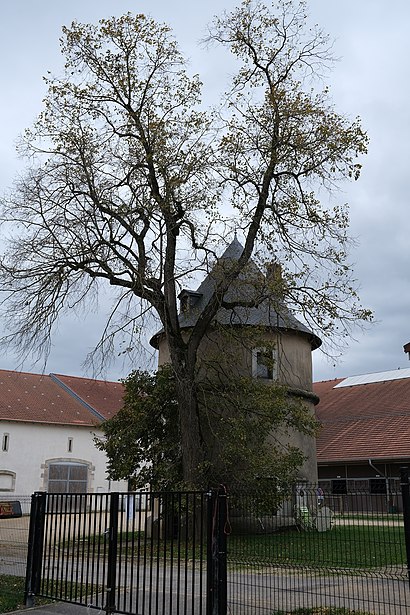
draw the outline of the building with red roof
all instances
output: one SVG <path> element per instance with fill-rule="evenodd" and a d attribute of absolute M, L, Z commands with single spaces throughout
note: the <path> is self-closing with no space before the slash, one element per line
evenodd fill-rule
<path fill-rule="evenodd" d="M 94 446 L 94 437 L 103 435 L 100 429 L 101 422 L 115 415 L 122 406 L 123 388 L 122 383 L 52 374 L 46 375 L 0 370 L 0 493 L 5 494 L 28 494 L 38 490 L 53 492 L 103 492 L 112 489 L 123 491 L 128 487 L 124 481 L 113 484 L 106 477 L 106 456 Z"/>
<path fill-rule="evenodd" d="M 318 476 L 322 486 L 334 493 L 343 493 L 349 490 L 370 489 L 371 493 L 388 493 L 390 485 L 398 486 L 401 465 L 410 465 L 410 368 L 314 383 L 314 391 L 321 400 L 315 410 L 322 427 L 317 443 Z"/>
<path fill-rule="evenodd" d="M 0 370 L 0 494 L 26 494 L 39 490 L 54 492 L 78 491 L 101 492 L 113 489 L 123 491 L 128 487 L 124 481 L 113 484 L 106 478 L 106 456 L 94 446 L 94 437 L 101 435 L 100 425 L 105 420 L 115 415 L 121 407 L 124 390 L 122 383 L 53 374 L 46 375 Z M 314 383 L 313 388 L 320 401 L 316 408 L 316 414 L 322 426 L 317 442 L 318 479 L 327 492 L 340 493 L 347 491 L 367 489 L 374 493 L 387 493 L 390 486 L 398 487 L 401 465 L 410 465 L 410 369 L 397 370 Z"/>

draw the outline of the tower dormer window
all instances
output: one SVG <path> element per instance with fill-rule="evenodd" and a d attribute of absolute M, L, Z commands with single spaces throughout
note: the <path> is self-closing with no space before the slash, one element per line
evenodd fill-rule
<path fill-rule="evenodd" d="M 195 291 L 187 290 L 186 289 L 181 291 L 179 295 L 180 303 L 180 309 L 181 313 L 186 314 L 190 313 L 192 309 L 196 304 L 202 296 L 202 294 Z"/>

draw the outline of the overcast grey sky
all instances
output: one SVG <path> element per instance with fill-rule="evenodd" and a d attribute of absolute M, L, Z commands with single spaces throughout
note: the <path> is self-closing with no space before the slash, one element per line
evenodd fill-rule
<path fill-rule="evenodd" d="M 407 367 L 409 363 L 402 347 L 410 338 L 410 273 L 408 261 L 410 218 L 408 211 L 409 191 L 407 187 L 410 139 L 409 103 L 410 85 L 409 72 L 410 44 L 408 29 L 410 22 L 410 1 L 400 0 L 307 0 L 311 15 L 335 40 L 334 54 L 339 58 L 329 79 L 337 109 L 353 117 L 359 114 L 370 137 L 369 155 L 365 158 L 362 177 L 358 182 L 344 186 L 339 198 L 351 205 L 351 234 L 359 241 L 351 256 L 356 276 L 360 282 L 362 303 L 374 310 L 376 321 L 366 332 L 357 331 L 349 349 L 335 367 L 318 350 L 314 354 L 314 379 L 318 380 Z M 237 5 L 233 0 L 210 0 L 203 2 L 179 0 L 72 0 L 65 2 L 54 0 L 3 0 L 0 4 L 0 80 L 2 94 L 0 98 L 0 193 L 6 191 L 21 167 L 15 152 L 15 141 L 19 133 L 30 125 L 38 112 L 45 92 L 42 77 L 47 71 L 58 72 L 62 64 L 58 43 L 62 25 L 69 25 L 73 19 L 85 22 L 95 22 L 101 18 L 128 12 L 144 12 L 171 25 L 183 51 L 190 60 L 193 71 L 200 73 L 210 98 L 229 71 L 229 59 L 216 50 L 208 52 L 197 45 L 213 15 Z M 102 324 L 102 313 L 96 312 L 78 320 L 74 318 L 62 321 L 54 338 L 54 347 L 45 371 L 84 376 L 80 363 L 97 340 Z M 12 355 L 0 357 L 0 368 L 38 371 L 42 366 L 33 366 L 29 361 L 20 367 Z M 119 359 L 106 374 L 108 378 L 116 379 L 127 374 L 131 367 Z"/>

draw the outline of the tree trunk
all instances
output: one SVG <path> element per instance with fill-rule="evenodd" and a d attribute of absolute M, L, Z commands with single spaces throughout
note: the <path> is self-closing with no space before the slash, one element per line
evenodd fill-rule
<path fill-rule="evenodd" d="M 187 487 L 194 489 L 206 487 L 205 469 L 204 467 L 205 455 L 204 444 L 200 426 L 199 409 L 194 375 L 191 371 L 182 368 L 175 371 L 177 398 L 178 402 L 181 437 L 183 468 L 183 478 Z"/>

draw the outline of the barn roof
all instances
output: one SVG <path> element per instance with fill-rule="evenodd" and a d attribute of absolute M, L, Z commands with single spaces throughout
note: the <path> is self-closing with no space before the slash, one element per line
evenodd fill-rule
<path fill-rule="evenodd" d="M 317 440 L 317 458 L 319 463 L 353 462 L 371 459 L 376 460 L 401 459 L 410 457 L 410 369 L 366 375 L 359 377 L 318 382 L 313 385 L 314 392 L 319 396 L 320 401 L 316 408 L 317 417 L 322 424 L 322 429 Z"/>
<path fill-rule="evenodd" d="M 52 374 L 48 375 L 4 370 L 0 370 L 0 420 L 66 425 L 89 426 L 95 426 L 114 415 L 122 406 L 123 385 L 119 383 Z"/>

